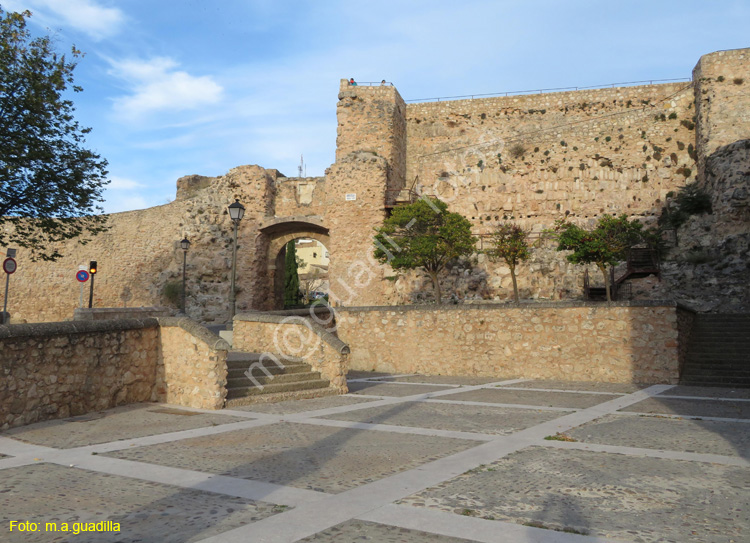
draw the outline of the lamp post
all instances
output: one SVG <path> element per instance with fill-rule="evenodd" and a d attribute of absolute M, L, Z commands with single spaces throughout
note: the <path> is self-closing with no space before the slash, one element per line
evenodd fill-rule
<path fill-rule="evenodd" d="M 182 293 L 182 304 L 181 309 L 183 314 L 186 314 L 186 255 L 190 245 L 189 239 L 185 238 L 179 243 L 184 252 L 183 257 L 183 270 Z"/>
<path fill-rule="evenodd" d="M 231 312 L 230 317 L 230 327 L 233 323 L 233 319 L 235 314 L 235 288 L 236 266 L 237 238 L 238 226 L 240 221 L 244 215 L 245 209 L 237 198 L 234 203 L 228 206 L 229 215 L 234 224 L 234 239 L 232 259 L 231 284 L 230 297 Z"/>

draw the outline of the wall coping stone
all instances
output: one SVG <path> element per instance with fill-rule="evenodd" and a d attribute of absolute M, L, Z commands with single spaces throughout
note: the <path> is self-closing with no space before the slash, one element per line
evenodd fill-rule
<path fill-rule="evenodd" d="M 187 317 L 159 317 L 157 320 L 160 327 L 179 327 L 192 335 L 207 344 L 212 351 L 231 351 L 231 345 L 225 340 L 212 332 L 207 328 L 196 321 Z"/>
<path fill-rule="evenodd" d="M 282 312 L 245 312 L 235 316 L 234 320 L 248 322 L 257 322 L 283 324 L 301 324 L 298 322 L 290 321 L 288 317 L 298 317 L 306 323 L 311 329 L 340 354 L 350 354 L 350 346 L 344 342 L 318 323 L 311 320 L 305 319 L 300 315 L 289 315 L 277 314 Z"/>
<path fill-rule="evenodd" d="M 0 325 L 0 338 L 37 337 L 54 336 L 89 333 L 94 332 L 111 332 L 159 327 L 159 323 L 156 318 L 150 317 L 141 319 L 112 319 L 97 321 L 70 321 L 43 323 L 17 324 Z"/>
<path fill-rule="evenodd" d="M 631 301 L 597 302 L 567 301 L 553 302 L 537 302 L 514 304 L 516 303 L 490 304 L 486 303 L 478 304 L 422 304 L 379 306 L 341 306 L 333 308 L 337 312 L 380 311 L 384 312 L 393 311 L 418 311 L 422 310 L 445 311 L 468 310 L 496 310 L 519 309 L 551 309 L 574 308 L 606 308 L 633 307 L 677 307 L 681 305 L 672 300 L 633 300 Z"/>
<path fill-rule="evenodd" d="M 74 320 L 78 321 L 85 320 L 94 320 L 98 318 L 111 318 L 110 315 L 129 314 L 136 315 L 140 314 L 143 317 L 122 317 L 125 318 L 142 318 L 168 316 L 170 311 L 168 308 L 155 306 L 137 306 L 133 307 L 94 308 L 74 308 Z"/>

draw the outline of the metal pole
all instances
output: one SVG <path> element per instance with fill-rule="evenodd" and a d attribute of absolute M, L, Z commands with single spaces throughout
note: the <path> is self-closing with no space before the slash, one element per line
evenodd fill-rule
<path fill-rule="evenodd" d="M 236 265 L 237 239 L 238 223 L 240 221 L 234 221 L 234 238 L 233 251 L 232 262 L 231 281 L 230 302 L 231 306 L 230 325 L 232 324 L 235 313 L 235 287 Z"/>
<path fill-rule="evenodd" d="M 94 284 L 95 274 L 91 273 L 90 276 L 91 281 L 90 288 L 90 294 L 88 306 L 90 308 L 92 308 L 93 298 L 94 288 Z"/>
<path fill-rule="evenodd" d="M 183 273 L 182 296 L 182 313 L 186 313 L 186 258 L 187 250 L 184 250 L 183 267 Z"/>
<path fill-rule="evenodd" d="M 6 283 L 5 288 L 4 301 L 2 319 L 0 320 L 0 324 L 6 324 L 5 321 L 5 317 L 7 310 L 8 291 L 10 274 L 6 274 Z"/>

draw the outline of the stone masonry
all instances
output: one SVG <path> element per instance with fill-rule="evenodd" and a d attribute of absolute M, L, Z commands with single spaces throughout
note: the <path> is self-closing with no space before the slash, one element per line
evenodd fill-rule
<path fill-rule="evenodd" d="M 337 109 L 338 124 L 336 161 L 321 178 L 286 178 L 277 170 L 241 165 L 218 177 L 191 175 L 178 179 L 176 200 L 164 206 L 110 215 L 110 230 L 83 247 L 71 240 L 59 249 L 65 256 L 56 263 L 31 263 L 22 250 L 18 255 L 19 271 L 12 276 L 9 309 L 15 323 L 70 320 L 79 300 L 80 287 L 73 277 L 79 265 L 98 260 L 94 307 L 175 305 L 175 299 L 165 295 L 181 281 L 182 257 L 178 242 L 185 236 L 192 242 L 187 257 L 187 313 L 200 322 L 227 323 L 233 228 L 225 207 L 237 198 L 248 209 L 238 231 L 237 311 L 278 309 L 281 267 L 277 263 L 285 242 L 296 237 L 314 237 L 325 244 L 331 258 L 329 273 L 331 301 L 340 306 L 405 304 L 431 300 L 429 282 L 417 273 L 398 274 L 372 260 L 372 231 L 382 223 L 399 191 L 405 188 L 440 197 L 471 221 L 476 235 L 488 234 L 500 221 L 513 221 L 536 233 L 564 218 L 588 225 L 604 214 L 625 214 L 653 225 L 671 193 L 695 179 L 711 193 L 714 214 L 693 217 L 677 233 L 677 244 L 668 255 L 662 283 L 649 279 L 633 291 L 645 299 L 678 298 L 703 309 L 742 308 L 750 302 L 750 293 L 739 278 L 746 270 L 748 245 L 750 105 L 746 89 L 750 82 L 750 49 L 710 53 L 700 59 L 689 82 L 426 103 L 405 103 L 394 86 L 350 86 L 342 79 Z M 571 265 L 551 246 L 543 246 L 517 271 L 522 298 L 539 300 L 580 299 L 583 267 Z M 512 295 L 508 268 L 488 261 L 481 252 L 465 262 L 457 263 L 443 277 L 445 293 L 455 301 L 504 301 Z M 714 251 L 708 260 L 693 257 Z"/>

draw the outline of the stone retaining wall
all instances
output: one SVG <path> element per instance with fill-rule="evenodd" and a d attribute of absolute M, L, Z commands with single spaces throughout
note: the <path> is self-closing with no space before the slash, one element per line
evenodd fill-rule
<path fill-rule="evenodd" d="M 0 326 L 0 429 L 51 419 L 79 415 L 124 404 L 152 400 L 158 363 L 159 340 L 158 321 L 151 319 L 138 319 Z"/>
<path fill-rule="evenodd" d="M 582 303 L 542 303 L 513 306 L 484 305 L 431 307 L 414 306 L 339 308 L 336 313 L 338 335 L 351 346 L 351 368 L 356 370 L 451 375 L 470 375 L 509 378 L 513 377 L 611 382 L 676 383 L 679 376 L 678 347 L 679 341 L 677 310 L 674 304 L 624 302 L 608 304 Z"/>
<path fill-rule="evenodd" d="M 222 409 L 226 395 L 227 367 L 226 363 L 227 353 L 231 348 L 228 343 L 191 319 L 185 317 L 179 318 L 159 318 L 160 331 L 159 366 L 155 383 L 155 397 L 157 401 L 197 408 L 212 409 Z"/>
<path fill-rule="evenodd" d="M 0 327 L 0 430 L 49 419 L 64 418 L 130 403 L 155 401 L 200 408 L 217 409 L 223 407 L 226 381 L 226 356 L 229 344 L 188 318 L 147 318 L 12 325 Z"/>
<path fill-rule="evenodd" d="M 298 357 L 311 366 L 313 371 L 319 371 L 322 377 L 330 381 L 331 385 L 342 393 L 348 392 L 345 378 L 349 363 L 349 347 L 320 324 L 326 320 L 316 322 L 311 319 L 296 315 L 287 316 L 267 313 L 245 313 L 236 316 L 234 320 L 233 337 L 233 348 L 242 351 L 266 353 L 284 357 Z"/>

